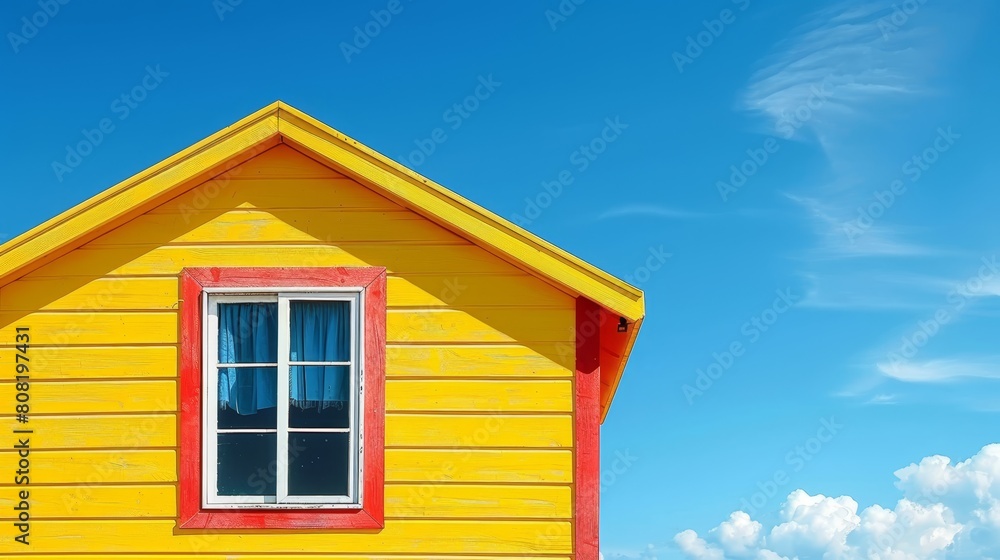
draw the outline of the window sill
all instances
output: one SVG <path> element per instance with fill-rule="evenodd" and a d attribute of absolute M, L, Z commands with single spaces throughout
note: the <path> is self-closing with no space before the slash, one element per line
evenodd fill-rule
<path fill-rule="evenodd" d="M 264 511 L 202 510 L 186 518 L 179 519 L 178 528 L 186 530 L 195 529 L 383 529 L 384 523 L 365 510 L 274 510 Z"/>

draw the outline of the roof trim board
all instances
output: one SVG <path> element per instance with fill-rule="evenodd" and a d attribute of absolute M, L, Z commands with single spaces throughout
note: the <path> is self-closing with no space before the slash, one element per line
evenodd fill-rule
<path fill-rule="evenodd" d="M 543 279 L 572 296 L 586 298 L 630 321 L 628 349 L 633 344 L 644 314 L 644 292 L 548 242 L 286 104 L 278 101 L 76 206 L 0 246 L 0 286 L 5 285 L 189 189 L 283 142 L 312 158 L 347 175 L 433 221 L 465 237 L 499 257 Z M 618 372 L 609 372 L 616 387 L 627 359 L 625 354 Z"/>

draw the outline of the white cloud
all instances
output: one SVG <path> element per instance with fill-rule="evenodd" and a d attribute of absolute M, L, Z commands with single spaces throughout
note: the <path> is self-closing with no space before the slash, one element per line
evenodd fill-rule
<path fill-rule="evenodd" d="M 683 553 L 689 558 L 697 560 L 725 560 L 723 552 L 720 548 L 708 545 L 705 540 L 700 538 L 694 530 L 687 530 L 677 534 L 673 539 Z"/>
<path fill-rule="evenodd" d="M 864 403 L 866 404 L 873 405 L 889 405 L 897 403 L 897 396 L 893 394 L 877 394 Z"/>
<path fill-rule="evenodd" d="M 858 503 L 849 496 L 833 497 L 810 495 L 802 490 L 793 490 L 778 513 L 779 521 L 768 531 L 744 512 L 734 512 L 728 520 L 707 532 L 704 539 L 691 529 L 678 533 L 674 539 L 684 556 L 696 560 L 750 559 L 761 560 L 978 560 L 1000 556 L 1000 444 L 990 444 L 969 459 L 954 465 L 948 457 L 932 456 L 896 471 L 896 485 L 903 495 L 893 508 L 873 505 L 858 513 Z"/>
<path fill-rule="evenodd" d="M 869 556 L 893 559 L 917 560 L 937 558 L 942 558 L 954 543 L 956 535 L 964 529 L 962 525 L 955 522 L 952 512 L 942 504 L 937 503 L 926 506 L 904 499 L 899 502 L 894 510 L 889 510 L 877 505 L 867 508 L 862 515 L 862 522 L 853 540 L 859 543 L 858 551 L 867 549 Z"/>
<path fill-rule="evenodd" d="M 846 548 L 847 535 L 856 528 L 860 521 L 857 515 L 858 504 L 850 497 L 829 498 L 821 495 L 811 496 L 801 490 L 795 490 L 788 497 L 780 513 L 781 519 L 786 520 L 772 529 L 768 541 L 768 548 L 787 556 L 804 555 L 808 557 L 820 557 L 827 551 L 840 555 Z"/>
<path fill-rule="evenodd" d="M 946 383 L 971 378 L 1000 379 L 1000 359 L 994 358 L 989 360 L 945 359 L 938 359 L 919 362 L 910 361 L 902 362 L 880 362 L 875 365 L 884 376 L 901 381 L 915 383 Z"/>
<path fill-rule="evenodd" d="M 720 524 L 714 531 L 716 539 L 728 555 L 744 555 L 750 550 L 756 548 L 761 536 L 762 525 L 758 522 L 751 520 L 750 516 L 744 512 L 740 511 L 732 514 L 729 520 Z"/>

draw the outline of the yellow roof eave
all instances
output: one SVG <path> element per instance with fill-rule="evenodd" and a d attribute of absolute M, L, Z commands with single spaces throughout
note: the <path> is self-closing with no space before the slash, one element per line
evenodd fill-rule
<path fill-rule="evenodd" d="M 384 191 L 430 219 L 442 224 L 502 257 L 547 279 L 576 295 L 581 295 L 634 322 L 645 314 L 642 291 L 538 237 L 520 227 L 297 110 L 279 102 L 279 131 L 284 142 L 299 146 L 366 183 Z"/>
<path fill-rule="evenodd" d="M 402 201 L 418 212 L 481 245 L 509 261 L 547 279 L 572 294 L 586 297 L 633 322 L 645 315 L 642 291 L 557 247 L 299 111 L 279 101 L 53 218 L 0 246 L 0 286 L 22 275 L 54 253 L 61 254 L 85 242 L 130 211 L 146 207 L 169 196 L 181 185 L 211 173 L 234 158 L 264 143 L 285 142 L 299 146 Z"/>
<path fill-rule="evenodd" d="M 97 195 L 30 230 L 0 245 L 0 287 L 179 194 L 184 190 L 283 142 L 290 145 L 400 202 L 420 214 L 466 238 L 503 259 L 542 278 L 570 295 L 585 297 L 634 323 L 630 340 L 634 341 L 644 313 L 644 292 L 548 242 L 286 104 L 278 101 Z M 617 372 L 610 372 L 616 386 L 628 356 L 624 357 Z"/>
<path fill-rule="evenodd" d="M 201 177 L 210 178 L 221 164 L 232 163 L 233 159 L 267 143 L 278 144 L 278 125 L 277 104 L 272 104 L 184 150 L 137 174 L 18 236 L 0 245 L 0 287 L 34 269 L 52 258 L 60 256 L 104 232 L 127 214 L 140 212 L 171 195 L 178 187 Z"/>

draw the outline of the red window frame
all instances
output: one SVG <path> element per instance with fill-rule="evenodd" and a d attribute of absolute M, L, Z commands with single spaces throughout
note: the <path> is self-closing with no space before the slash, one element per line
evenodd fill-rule
<path fill-rule="evenodd" d="M 179 506 L 178 527 L 182 529 L 380 529 L 384 527 L 385 358 L 386 350 L 386 270 L 381 267 L 303 267 L 299 268 L 184 268 L 180 275 L 180 389 Z M 364 342 L 365 376 L 364 461 L 364 497 L 362 507 L 355 509 L 246 509 L 214 509 L 202 507 L 202 342 L 203 314 L 201 305 L 205 287 L 242 289 L 288 287 L 357 287 L 365 289 Z"/>

